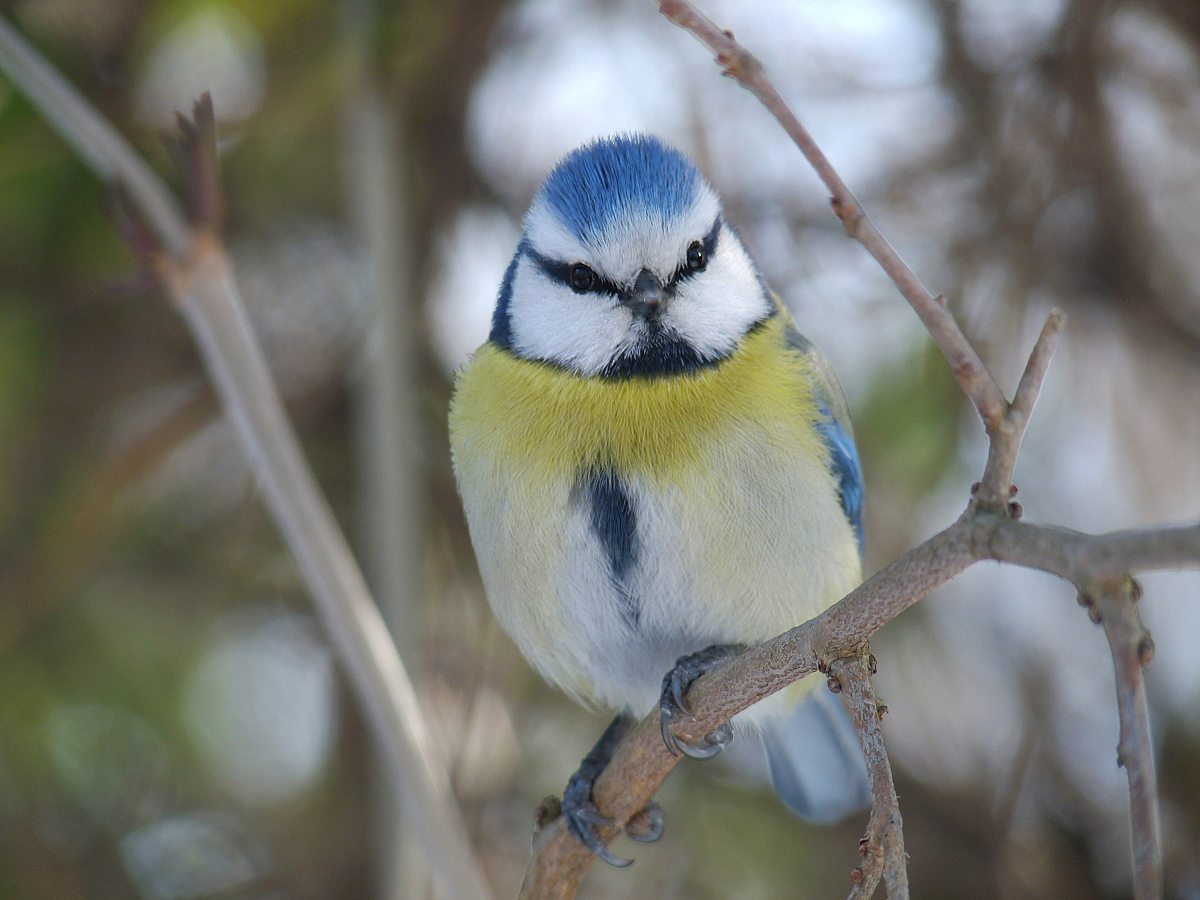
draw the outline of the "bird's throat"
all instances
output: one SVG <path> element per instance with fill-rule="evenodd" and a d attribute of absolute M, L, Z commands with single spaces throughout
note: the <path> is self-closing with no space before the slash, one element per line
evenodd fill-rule
<path fill-rule="evenodd" d="M 782 319 L 772 318 L 746 336 L 732 354 L 713 363 L 666 374 L 631 372 L 624 377 L 583 376 L 552 365 L 526 360 L 490 343 L 483 346 L 462 371 L 452 404 L 450 423 L 456 445 L 483 458 L 508 461 L 531 476 L 573 478 L 582 465 L 638 473 L 650 478 L 673 480 L 692 467 L 705 464 L 712 447 L 738 433 L 759 444 L 798 447 L 817 440 L 814 424 L 820 415 L 810 387 L 810 374 L 801 355 L 787 347 Z"/>

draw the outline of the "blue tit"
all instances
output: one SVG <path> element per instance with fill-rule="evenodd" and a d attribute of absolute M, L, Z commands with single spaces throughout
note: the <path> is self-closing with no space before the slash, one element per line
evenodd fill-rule
<path fill-rule="evenodd" d="M 564 792 L 564 809 L 571 832 L 610 862 L 619 862 L 595 835 L 591 783 L 634 718 L 660 708 L 667 746 L 699 756 L 711 755 L 733 736 L 727 725 L 698 746 L 679 746 L 667 727 L 689 682 L 745 646 L 764 641 L 819 614 L 861 582 L 862 479 L 844 395 L 826 359 L 795 327 L 724 215 L 717 195 L 688 158 L 651 136 L 618 136 L 589 144 L 567 155 L 546 178 L 524 219 L 524 234 L 503 279 L 488 339 L 458 376 L 449 417 L 454 469 L 487 596 L 497 618 L 529 661 L 546 679 L 587 704 L 621 711 Z M 787 806 L 809 819 L 833 820 L 868 803 L 870 789 L 854 729 L 842 705 L 810 677 L 739 714 L 734 723 L 762 737 L 774 786 Z"/>

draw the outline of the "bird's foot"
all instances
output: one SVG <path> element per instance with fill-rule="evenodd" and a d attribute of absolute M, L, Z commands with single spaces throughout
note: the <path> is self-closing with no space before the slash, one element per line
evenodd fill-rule
<path fill-rule="evenodd" d="M 618 857 L 612 853 L 597 832 L 597 828 L 614 824 L 614 820 L 601 814 L 593 802 L 591 794 L 595 779 L 603 768 L 592 770 L 582 764 L 580 769 L 571 776 L 563 793 L 562 812 L 569 831 L 580 843 L 610 865 L 623 868 L 631 864 L 634 860 Z"/>
<path fill-rule="evenodd" d="M 678 740 L 669 727 L 679 714 L 691 715 L 684 702 L 684 695 L 692 683 L 700 677 L 716 669 L 739 654 L 745 648 L 731 644 L 715 644 L 695 653 L 681 657 L 664 678 L 660 698 L 660 727 L 663 740 L 667 748 L 676 756 L 681 754 L 698 759 L 706 759 L 716 755 L 732 742 L 734 733 L 731 724 L 727 722 L 704 737 L 701 743 L 692 745 Z"/>
<path fill-rule="evenodd" d="M 606 767 L 622 737 L 635 721 L 630 716 L 623 715 L 615 718 L 569 780 L 563 794 L 561 809 L 569 831 L 580 843 L 610 865 L 622 868 L 629 866 L 634 860 L 619 857 L 612 853 L 596 829 L 613 825 L 615 820 L 600 813 L 591 797 L 595 780 Z M 657 841 L 664 831 L 664 816 L 661 807 L 652 801 L 631 819 L 626 829 L 630 838 L 645 843 Z"/>

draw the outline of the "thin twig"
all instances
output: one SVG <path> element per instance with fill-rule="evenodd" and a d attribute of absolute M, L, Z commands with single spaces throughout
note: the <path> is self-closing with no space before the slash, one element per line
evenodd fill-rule
<path fill-rule="evenodd" d="M 978 491 L 975 496 L 975 504 L 985 509 L 1006 511 L 1013 518 L 1020 518 L 1020 505 L 1011 505 L 1012 479 L 1021 442 L 1059 337 L 1066 321 L 1066 314 L 1056 308 L 1049 314 L 1030 356 L 1011 404 L 1007 404 L 1003 416 L 989 430 L 989 453 Z"/>
<path fill-rule="evenodd" d="M 166 286 L 189 324 L 225 408 L 253 462 L 264 497 L 307 582 L 335 647 L 374 729 L 376 738 L 409 800 L 405 807 L 421 817 L 414 830 L 422 839 L 433 872 L 452 897 L 485 898 L 489 893 L 469 845 L 464 823 L 450 797 L 445 771 L 430 750 L 430 742 L 412 686 L 359 568 L 305 460 L 244 313 L 228 259 L 217 241 L 200 237 L 194 258 L 185 266 L 167 268 Z"/>
<path fill-rule="evenodd" d="M 845 696 L 863 748 L 864 756 L 872 784 L 872 807 L 866 834 L 860 842 L 860 852 L 864 858 L 863 865 L 852 874 L 855 883 L 849 895 L 850 900 L 866 900 L 872 896 L 882 875 L 888 897 L 898 900 L 908 900 L 909 894 L 902 821 L 892 773 L 879 723 L 886 709 L 875 697 L 871 683 L 869 663 L 860 657 L 845 657 L 834 662 L 829 668 L 830 686 L 836 685 Z"/>
<path fill-rule="evenodd" d="M 832 209 L 842 222 L 848 234 L 860 242 L 876 259 L 916 312 L 947 358 L 963 390 L 975 405 L 989 433 L 1003 417 L 1008 405 L 1004 395 L 940 298 L 932 296 L 866 214 L 862 206 L 767 76 L 761 62 L 733 38 L 731 33 L 722 29 L 684 0 L 659 0 L 660 12 L 673 23 L 690 32 L 713 51 L 725 74 L 755 95 L 774 116 L 792 139 L 830 192 Z"/>
<path fill-rule="evenodd" d="M 1134 900 L 1159 900 L 1163 892 L 1162 849 L 1155 766 L 1144 681 L 1142 671 L 1153 656 L 1154 645 L 1138 614 L 1135 604 L 1141 593 L 1140 587 L 1131 577 L 1125 576 L 1117 581 L 1098 585 L 1094 596 L 1084 592 L 1080 598 L 1091 607 L 1091 614 L 1102 623 L 1113 657 L 1120 724 L 1117 763 L 1126 769 L 1129 784 Z"/>
<path fill-rule="evenodd" d="M 413 688 L 348 546 L 306 462 L 245 315 L 228 259 L 214 232 L 192 230 L 157 177 L 101 116 L 0 17 L 0 65 L 104 179 L 115 180 L 163 244 L 152 262 L 193 333 L 224 408 L 241 439 L 275 519 L 303 575 L 380 746 L 409 799 L 406 809 L 421 820 L 415 826 L 439 883 L 450 897 L 479 900 L 490 896 L 457 807 L 451 802 L 446 776 L 428 749 L 429 741 Z M 195 122 L 186 132 L 195 177 L 215 176 L 215 139 L 210 102 L 199 104 Z M 192 185 L 194 196 L 214 197 L 220 190 L 216 184 Z M 210 224 L 218 207 L 209 203 L 204 211 Z"/>
<path fill-rule="evenodd" d="M 1018 417 L 1022 430 L 1027 424 L 1033 410 L 1057 343 L 1058 338 L 1065 326 L 1066 316 L 1061 310 L 1055 309 L 1049 315 L 1037 340 L 1018 385 L 1011 406 L 1010 415 Z"/>

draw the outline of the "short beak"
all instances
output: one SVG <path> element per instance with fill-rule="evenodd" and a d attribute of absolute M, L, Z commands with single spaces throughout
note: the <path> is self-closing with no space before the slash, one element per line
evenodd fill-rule
<path fill-rule="evenodd" d="M 656 275 L 648 269 L 643 269 L 637 277 L 627 303 L 634 315 L 644 319 L 654 319 L 660 314 L 666 302 L 666 294 L 661 283 Z"/>

